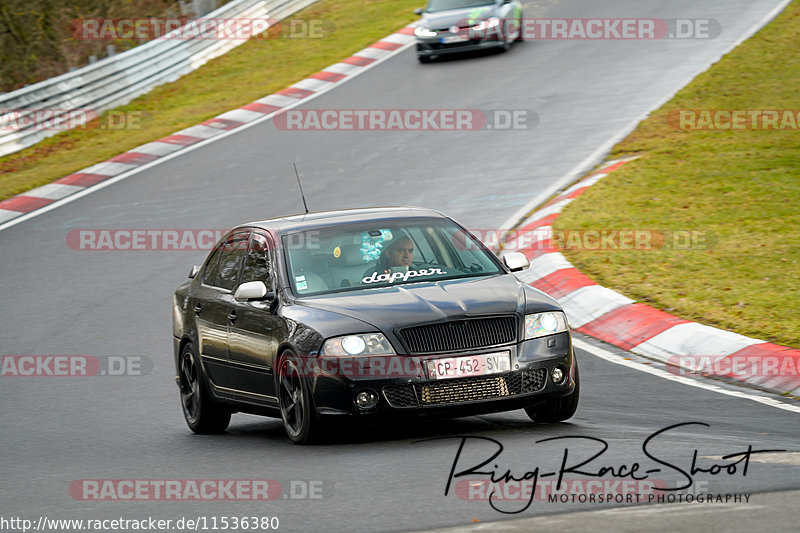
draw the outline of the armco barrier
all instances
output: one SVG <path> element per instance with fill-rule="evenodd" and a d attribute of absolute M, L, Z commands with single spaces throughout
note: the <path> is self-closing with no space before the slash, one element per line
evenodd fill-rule
<path fill-rule="evenodd" d="M 159 85 L 173 81 L 246 41 L 231 39 L 199 39 L 185 40 L 164 38 L 153 40 L 129 50 L 73 71 L 8 93 L 0 94 L 0 111 L 9 110 L 14 113 L 39 110 L 58 110 L 46 117 L 50 127 L 42 128 L 34 113 L 27 120 L 24 128 L 0 129 L 0 156 L 13 153 L 67 128 L 68 121 L 75 118 L 69 111 L 88 110 L 97 113 L 125 104 Z M 317 0 L 235 0 L 201 18 L 268 18 L 280 21 Z M 0 117 L 0 124 L 9 123 L 8 117 Z"/>

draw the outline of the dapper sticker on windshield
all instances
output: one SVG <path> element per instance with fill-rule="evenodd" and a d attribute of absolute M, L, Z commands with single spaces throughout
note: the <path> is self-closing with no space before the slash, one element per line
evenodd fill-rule
<path fill-rule="evenodd" d="M 305 290 L 309 287 L 308 286 L 306 281 L 298 281 L 296 284 L 297 289 L 300 290 Z"/>
<path fill-rule="evenodd" d="M 305 276 L 303 275 L 299 276 L 295 276 L 296 282 L 300 282 L 305 281 Z"/>
<path fill-rule="evenodd" d="M 339 258 L 341 255 L 341 250 L 339 246 L 336 246 L 333 251 L 333 255 L 335 258 Z"/>
<path fill-rule="evenodd" d="M 385 273 L 380 275 L 376 272 L 373 272 L 371 276 L 362 277 L 362 283 L 367 284 L 386 282 L 393 283 L 398 280 L 407 281 L 408 279 L 413 277 L 428 276 L 439 274 L 447 274 L 447 273 L 438 268 L 428 268 L 430 269 L 411 270 L 404 272 L 395 272 L 391 274 Z"/>

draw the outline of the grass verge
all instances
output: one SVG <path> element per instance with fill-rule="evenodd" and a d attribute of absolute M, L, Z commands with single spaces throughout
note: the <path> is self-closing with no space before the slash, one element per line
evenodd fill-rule
<path fill-rule="evenodd" d="M 775 20 L 704 73 L 653 114 L 611 151 L 613 157 L 641 156 L 602 180 L 566 208 L 554 225 L 555 229 L 633 229 L 698 232 L 704 239 L 685 249 L 669 247 L 646 251 L 610 251 L 564 250 L 568 259 L 591 278 L 634 299 L 685 318 L 784 345 L 800 347 L 800 162 L 800 126 L 783 121 L 784 130 L 688 130 L 675 123 L 676 110 L 794 110 L 795 119 L 800 109 L 800 93 L 796 90 L 800 72 L 797 38 L 800 33 L 800 1 L 795 1 Z"/>
<path fill-rule="evenodd" d="M 118 129 L 91 129 L 93 125 L 113 122 L 107 113 L 89 127 L 58 134 L 22 151 L 0 158 L 0 200 L 22 193 L 146 143 L 193 125 L 282 89 L 346 57 L 416 19 L 412 9 L 420 5 L 419 0 L 322 0 L 291 16 L 289 20 L 324 21 L 323 27 L 333 30 L 325 32 L 323 38 L 302 38 L 302 34 L 294 33 L 292 38 L 253 39 L 176 81 L 159 87 L 126 105 L 109 112 L 117 117 L 136 117 L 129 127 Z"/>

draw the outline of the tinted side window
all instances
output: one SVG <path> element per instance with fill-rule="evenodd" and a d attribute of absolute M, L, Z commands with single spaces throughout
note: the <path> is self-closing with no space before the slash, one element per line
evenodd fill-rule
<path fill-rule="evenodd" d="M 206 262 L 205 267 L 203 274 L 203 284 L 212 285 L 217 272 L 217 268 L 218 264 L 220 251 L 224 243 L 221 243 L 210 255 Z"/>
<path fill-rule="evenodd" d="M 236 283 L 242 262 L 247 250 L 248 242 L 250 231 L 241 231 L 233 234 L 226 238 L 220 249 L 220 257 L 215 277 L 211 284 L 228 290 L 232 290 Z"/>
<path fill-rule="evenodd" d="M 248 251 L 242 278 L 242 283 L 254 281 L 261 281 L 266 284 L 268 292 L 272 290 L 270 273 L 269 248 L 269 241 L 266 235 L 254 232 L 251 239 L 250 248 Z"/>

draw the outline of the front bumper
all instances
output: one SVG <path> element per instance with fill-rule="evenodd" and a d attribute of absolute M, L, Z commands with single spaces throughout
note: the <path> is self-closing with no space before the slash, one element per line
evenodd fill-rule
<path fill-rule="evenodd" d="M 439 357 L 452 357 L 454 354 L 413 356 L 397 355 L 386 359 L 397 359 L 396 364 L 390 361 L 383 368 L 411 369 L 419 367 L 420 373 L 406 372 L 402 375 L 389 375 L 383 372 L 378 378 L 365 373 L 347 376 L 321 372 L 309 378 L 316 411 L 321 415 L 351 415 L 373 417 L 463 416 L 519 409 L 571 393 L 574 389 L 574 357 L 570 333 L 566 332 L 513 345 L 461 352 L 457 355 L 466 355 L 496 353 L 501 350 L 509 353 L 511 363 L 509 372 L 479 376 L 435 380 L 429 379 L 424 370 L 424 361 Z M 368 408 L 358 407 L 355 402 L 356 395 L 364 390 L 378 395 L 378 403 Z M 555 384 L 551 378 L 553 369 L 558 366 L 569 373 L 562 384 Z"/>
<path fill-rule="evenodd" d="M 441 39 L 446 39 L 457 34 L 449 32 L 442 32 L 436 37 L 431 37 L 427 38 L 417 37 L 417 55 L 422 57 L 433 56 L 457 53 L 463 53 L 491 49 L 504 46 L 504 41 L 495 37 L 491 38 L 474 38 L 464 41 L 452 43 L 443 43 Z"/>

